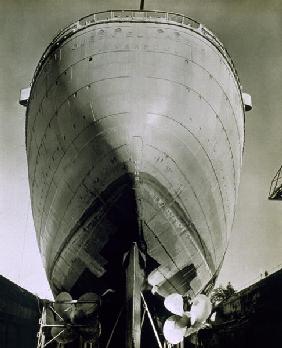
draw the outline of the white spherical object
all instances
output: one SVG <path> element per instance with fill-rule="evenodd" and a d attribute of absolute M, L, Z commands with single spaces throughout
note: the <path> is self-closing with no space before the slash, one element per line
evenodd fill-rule
<path fill-rule="evenodd" d="M 187 326 L 187 318 L 185 317 L 181 317 L 177 315 L 173 315 L 166 320 L 164 324 L 163 331 L 165 339 L 171 344 L 176 344 L 180 343 L 183 339 L 186 332 Z"/>
<path fill-rule="evenodd" d="M 191 321 L 191 325 L 193 325 L 196 323 L 201 323 L 207 320 L 210 314 L 212 309 L 212 305 L 210 300 L 206 295 L 200 294 L 193 299 L 191 308 L 190 313 Z"/>
<path fill-rule="evenodd" d="M 165 307 L 172 313 L 177 315 L 182 316 L 184 312 L 183 307 L 183 299 L 181 295 L 177 293 L 172 293 L 165 298 L 164 303 Z"/>

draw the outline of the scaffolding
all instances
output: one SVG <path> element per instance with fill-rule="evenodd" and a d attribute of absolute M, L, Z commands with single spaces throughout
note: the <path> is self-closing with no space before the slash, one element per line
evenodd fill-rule
<path fill-rule="evenodd" d="M 37 335 L 38 339 L 37 344 L 37 348 L 44 348 L 48 346 L 53 343 L 57 343 L 56 348 L 64 348 L 65 345 L 56 341 L 56 339 L 63 334 L 66 330 L 71 328 L 74 329 L 85 328 L 89 328 L 91 325 L 84 325 L 69 323 L 65 322 L 58 312 L 56 312 L 54 308 L 54 302 L 50 301 L 46 301 L 43 306 L 41 317 L 39 320 L 39 330 Z M 85 342 L 81 336 L 79 339 L 79 348 L 96 348 L 96 343 L 90 342 Z M 71 301 L 64 301 L 64 303 L 69 304 L 76 304 L 93 303 L 96 301 L 84 301 L 75 300 Z M 48 311 L 53 312 L 56 317 L 59 318 L 59 322 L 48 321 Z M 54 327 L 63 329 L 54 337 L 50 337 L 50 330 Z"/>

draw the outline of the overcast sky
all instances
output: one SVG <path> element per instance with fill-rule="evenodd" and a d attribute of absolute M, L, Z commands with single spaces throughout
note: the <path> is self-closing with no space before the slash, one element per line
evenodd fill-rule
<path fill-rule="evenodd" d="M 145 0 L 145 8 L 180 12 L 201 22 L 215 32 L 228 49 L 235 63 L 244 89 L 252 95 L 254 108 L 246 116 L 246 140 L 237 213 L 228 251 L 219 280 L 223 284 L 230 281 L 236 288 L 240 288 L 257 278 L 261 272 L 270 271 L 282 263 L 282 221 L 281 217 L 282 203 L 267 201 L 268 191 L 271 179 L 282 162 L 282 87 L 282 1 L 278 0 Z M 37 247 L 30 205 L 24 137 L 25 109 L 18 105 L 18 101 L 20 88 L 28 86 L 40 56 L 48 44 L 59 29 L 87 14 L 108 9 L 131 8 L 139 8 L 139 1 L 73 0 L 0 0 L 0 188 L 0 274 L 10 279 L 40 296 L 51 297 Z"/>

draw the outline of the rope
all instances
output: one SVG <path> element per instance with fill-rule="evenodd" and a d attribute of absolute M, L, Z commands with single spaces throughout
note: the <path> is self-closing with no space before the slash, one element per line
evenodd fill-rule
<path fill-rule="evenodd" d="M 158 344 L 159 348 L 162 348 L 162 345 L 160 340 L 156 329 L 151 315 L 146 302 L 144 297 L 141 291 L 141 297 L 143 301 L 144 305 L 144 308 L 147 314 L 153 330 L 155 336 Z"/>

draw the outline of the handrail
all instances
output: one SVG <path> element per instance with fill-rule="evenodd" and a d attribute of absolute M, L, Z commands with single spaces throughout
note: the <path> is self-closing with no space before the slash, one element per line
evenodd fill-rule
<path fill-rule="evenodd" d="M 216 46 L 226 59 L 234 74 L 239 87 L 241 90 L 241 86 L 238 75 L 231 57 L 226 49 L 217 37 L 207 28 L 195 20 L 182 14 L 170 12 L 153 10 L 132 10 L 126 9 L 124 10 L 110 10 L 93 13 L 84 17 L 60 30 L 45 50 L 38 63 L 30 86 L 32 86 L 48 55 L 57 47 L 70 36 L 79 31 L 95 24 L 120 21 L 141 22 L 149 22 L 172 23 L 189 29 L 203 36 L 214 45 Z"/>

